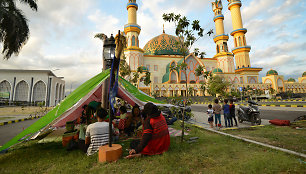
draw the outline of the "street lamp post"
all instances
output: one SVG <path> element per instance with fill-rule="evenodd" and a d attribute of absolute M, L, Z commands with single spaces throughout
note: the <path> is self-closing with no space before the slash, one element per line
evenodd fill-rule
<path fill-rule="evenodd" d="M 105 70 L 111 68 L 112 63 L 115 57 L 115 50 L 116 46 L 114 38 L 112 34 L 111 37 L 104 40 L 103 51 L 103 61 L 104 59 L 103 66 L 103 70 Z M 103 108 L 107 108 L 108 105 L 109 111 L 109 147 L 112 147 L 112 120 L 113 114 L 112 109 L 109 102 L 108 103 L 109 96 L 109 92 L 108 90 L 110 82 L 110 79 L 107 79 L 104 84 L 103 86 L 102 97 L 102 102 Z"/>

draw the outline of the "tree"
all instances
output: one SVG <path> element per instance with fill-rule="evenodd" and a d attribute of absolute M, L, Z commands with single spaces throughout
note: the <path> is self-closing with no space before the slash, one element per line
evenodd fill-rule
<path fill-rule="evenodd" d="M 203 77 L 206 81 L 207 79 L 211 74 L 211 73 L 206 71 L 205 73 L 204 68 L 204 67 L 200 65 L 200 67 L 199 65 L 195 71 L 195 75 L 199 77 L 202 76 L 203 76 Z M 205 96 L 206 84 L 206 82 L 201 82 L 201 86 L 200 87 L 202 91 L 204 96 Z"/>
<path fill-rule="evenodd" d="M 194 52 L 193 52 L 195 56 L 198 56 L 199 54 L 199 48 L 194 48 Z"/>
<path fill-rule="evenodd" d="M 145 74 L 144 79 L 139 79 L 141 74 L 143 74 L 144 72 L 142 65 L 141 67 L 138 67 L 136 72 L 133 72 L 133 78 L 129 81 L 135 84 L 136 84 L 135 87 L 136 85 L 137 87 L 137 83 L 139 80 L 143 80 L 144 83 L 147 87 L 151 82 L 151 78 L 150 80 L 151 74 L 151 73 L 147 71 L 148 72 L 145 72 Z"/>
<path fill-rule="evenodd" d="M 147 87 L 151 82 L 150 78 L 151 74 L 150 72 L 146 72 L 145 75 L 144 83 Z"/>
<path fill-rule="evenodd" d="M 199 54 L 201 59 L 205 58 L 206 52 L 202 52 Z"/>
<path fill-rule="evenodd" d="M 190 52 L 190 50 L 195 42 L 200 38 L 204 36 L 204 29 L 200 26 L 200 22 L 199 20 L 195 20 L 191 23 L 185 16 L 181 16 L 180 14 L 177 15 L 173 13 L 168 13 L 170 14 L 163 14 L 163 20 L 167 22 L 171 22 L 175 24 L 175 33 L 178 38 L 178 40 L 176 44 L 180 50 L 180 51 L 183 55 L 184 61 L 179 66 L 181 72 L 185 73 L 186 80 L 185 85 L 186 83 L 186 88 L 188 91 L 187 72 L 186 74 L 187 66 L 187 65 L 185 61 L 186 55 L 186 54 Z M 182 132 L 181 141 L 183 141 L 184 133 L 184 118 L 181 120 L 183 121 L 182 126 Z M 188 96 L 188 92 L 186 90 L 186 96 L 184 104 L 185 107 L 186 105 Z M 212 32 L 212 30 L 209 31 Z"/>
<path fill-rule="evenodd" d="M 208 82 L 207 86 L 208 90 L 207 88 L 208 93 L 212 95 L 212 96 L 216 96 L 218 94 L 223 95 L 221 96 L 225 96 L 227 88 L 230 86 L 230 83 L 222 79 L 221 77 L 217 76 L 213 76 Z"/>
<path fill-rule="evenodd" d="M 194 90 L 194 88 L 193 87 L 189 87 L 188 90 L 188 94 L 189 96 L 193 96 Z"/>
<path fill-rule="evenodd" d="M 123 53 L 123 57 L 120 61 L 120 63 L 119 72 L 121 77 L 123 78 L 130 77 L 131 73 L 131 71 L 130 67 L 126 62 L 126 58 Z"/>
<path fill-rule="evenodd" d="M 202 91 L 203 95 L 204 96 L 205 96 L 206 86 L 206 82 L 199 82 L 201 83 L 200 90 Z"/>
<path fill-rule="evenodd" d="M 30 33 L 28 25 L 27 20 L 22 11 L 16 7 L 16 0 L 1 0 L 0 3 L 0 41 L 3 45 L 2 54 L 4 54 L 4 59 L 9 59 L 12 55 L 13 54 L 18 55 L 18 54 L 27 41 Z M 29 6 L 33 11 L 37 11 L 38 6 L 37 8 L 36 0 L 19 0 L 19 2 L 23 3 Z"/>

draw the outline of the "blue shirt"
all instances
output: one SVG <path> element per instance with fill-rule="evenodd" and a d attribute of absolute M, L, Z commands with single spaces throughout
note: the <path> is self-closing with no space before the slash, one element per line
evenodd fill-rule
<path fill-rule="evenodd" d="M 223 105 L 224 114 L 227 113 L 229 114 L 230 113 L 229 106 L 230 105 L 227 104 Z"/>

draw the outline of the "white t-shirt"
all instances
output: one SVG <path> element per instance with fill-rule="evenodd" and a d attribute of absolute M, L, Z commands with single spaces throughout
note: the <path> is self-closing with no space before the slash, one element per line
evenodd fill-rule
<path fill-rule="evenodd" d="M 106 144 L 108 144 L 109 136 L 109 123 L 105 122 L 97 122 L 89 125 L 86 130 L 86 137 L 90 137 L 91 142 L 88 148 L 87 153 L 88 156 L 93 154 L 97 152 L 100 146 L 102 146 Z"/>
<path fill-rule="evenodd" d="M 209 118 L 213 117 L 213 109 L 209 109 L 208 108 L 207 113 L 209 116 Z"/>

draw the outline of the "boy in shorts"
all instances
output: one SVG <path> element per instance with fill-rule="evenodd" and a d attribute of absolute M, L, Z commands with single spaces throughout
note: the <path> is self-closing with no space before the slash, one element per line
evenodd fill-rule
<path fill-rule="evenodd" d="M 209 103 L 207 113 L 209 117 L 208 116 L 208 121 L 210 125 L 211 128 L 213 128 L 213 111 L 211 103 L 210 105 Z"/>

